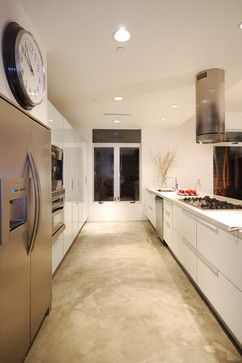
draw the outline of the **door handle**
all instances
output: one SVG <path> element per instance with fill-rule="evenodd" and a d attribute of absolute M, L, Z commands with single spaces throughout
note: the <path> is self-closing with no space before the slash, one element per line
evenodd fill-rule
<path fill-rule="evenodd" d="M 28 250 L 28 255 L 33 250 L 34 244 L 35 242 L 38 229 L 40 216 L 40 185 L 39 178 L 32 155 L 30 151 L 29 150 L 27 154 L 28 158 L 30 167 L 30 171 L 31 171 L 34 188 L 34 202 L 35 206 L 34 215 L 34 220 L 33 229 L 30 238 Z"/>

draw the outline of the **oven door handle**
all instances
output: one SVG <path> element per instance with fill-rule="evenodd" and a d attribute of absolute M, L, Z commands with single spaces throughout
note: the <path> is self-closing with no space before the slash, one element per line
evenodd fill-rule
<path fill-rule="evenodd" d="M 32 176 L 33 183 L 34 189 L 34 202 L 35 206 L 34 213 L 34 222 L 32 232 L 30 238 L 28 250 L 28 255 L 33 250 L 39 225 L 40 215 L 40 183 L 38 173 L 34 162 L 33 157 L 30 151 L 28 151 L 27 156 L 29 161 L 30 169 Z"/>
<path fill-rule="evenodd" d="M 63 204 L 62 206 L 60 206 L 56 208 L 55 207 L 52 211 L 52 213 L 55 213 L 63 210 L 64 208 Z"/>

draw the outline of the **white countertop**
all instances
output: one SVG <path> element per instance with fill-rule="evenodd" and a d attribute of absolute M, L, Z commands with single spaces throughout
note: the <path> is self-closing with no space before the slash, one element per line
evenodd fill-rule
<path fill-rule="evenodd" d="M 228 227 L 239 227 L 241 230 L 238 232 L 234 232 L 232 233 L 242 239 L 242 210 L 220 210 L 222 209 L 214 210 L 203 210 L 199 208 L 194 207 L 182 201 L 183 197 L 179 195 L 175 192 L 158 192 L 156 189 L 148 188 L 148 192 L 149 191 L 187 210 L 193 214 L 197 217 L 205 220 L 219 227 L 228 232 Z M 216 197 L 218 199 L 227 201 L 236 204 L 242 204 L 242 201 L 239 200 L 206 194 L 200 195 L 201 196 L 208 195 L 212 197 Z"/>

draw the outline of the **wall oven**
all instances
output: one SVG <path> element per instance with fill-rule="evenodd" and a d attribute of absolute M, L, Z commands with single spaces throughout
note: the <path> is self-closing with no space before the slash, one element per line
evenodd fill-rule
<path fill-rule="evenodd" d="M 54 191 L 61 190 L 63 187 L 63 150 L 60 148 L 54 145 L 51 146 L 52 164 L 52 191 Z"/>
<path fill-rule="evenodd" d="M 61 190 L 52 192 L 52 236 L 54 239 L 58 237 L 64 230 L 65 229 L 64 218 L 64 206 L 65 192 L 64 188 Z"/>

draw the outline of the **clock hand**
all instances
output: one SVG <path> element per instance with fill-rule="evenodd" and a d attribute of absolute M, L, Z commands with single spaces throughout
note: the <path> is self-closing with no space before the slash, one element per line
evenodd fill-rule
<path fill-rule="evenodd" d="M 26 45 L 25 46 L 25 53 L 24 54 L 25 56 L 30 69 L 30 70 L 34 76 L 34 74 L 33 68 L 29 57 L 28 51 Z"/>

